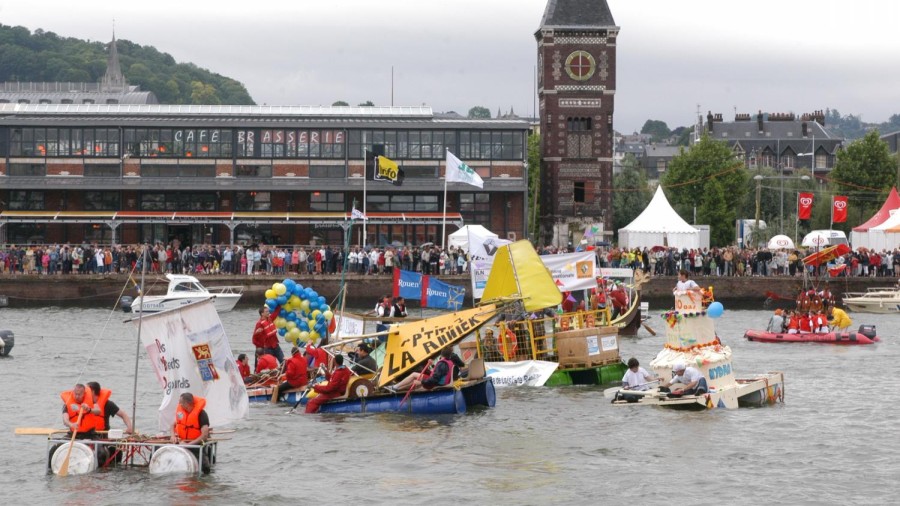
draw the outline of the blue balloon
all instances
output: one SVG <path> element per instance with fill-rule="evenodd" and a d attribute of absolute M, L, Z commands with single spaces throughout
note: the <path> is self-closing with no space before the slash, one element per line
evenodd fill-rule
<path fill-rule="evenodd" d="M 267 299 L 265 303 L 267 307 L 268 307 L 270 311 L 274 310 L 275 308 L 278 304 L 276 300 L 274 299 Z"/>
<path fill-rule="evenodd" d="M 285 285 L 287 292 L 293 292 L 293 290 L 296 284 L 293 280 L 289 279 L 286 279 L 281 283 Z"/>
<path fill-rule="evenodd" d="M 278 330 L 278 334 L 283 337 L 287 332 L 287 329 L 285 328 L 281 328 L 279 329 Z"/>
<path fill-rule="evenodd" d="M 296 321 L 297 319 L 297 315 L 293 312 L 287 312 L 284 316 L 285 319 L 289 321 Z"/>
<path fill-rule="evenodd" d="M 711 303 L 707 309 L 707 314 L 712 318 L 717 318 L 721 317 L 724 311 L 724 307 L 720 302 L 716 301 L 716 302 Z"/>
<path fill-rule="evenodd" d="M 275 299 L 278 304 L 279 305 L 283 305 L 287 303 L 288 298 L 286 295 L 282 295 L 280 296 L 279 296 Z"/>
<path fill-rule="evenodd" d="M 319 309 L 323 312 L 323 313 L 332 310 L 329 308 L 331 307 L 326 304 L 324 305 L 320 305 Z"/>
<path fill-rule="evenodd" d="M 309 293 L 308 291 L 309 297 L 308 297 L 311 301 L 317 299 L 319 295 L 318 294 L 315 290 L 309 289 Z"/>
<path fill-rule="evenodd" d="M 319 304 L 318 302 L 313 300 L 309 302 L 309 306 L 311 311 L 313 311 L 319 309 Z"/>
<path fill-rule="evenodd" d="M 318 298 L 318 302 L 320 306 L 327 304 L 327 301 L 325 297 L 323 296 L 319 296 Z"/>
<path fill-rule="evenodd" d="M 307 331 L 307 333 L 310 329 L 309 325 L 307 321 L 302 320 L 298 322 L 298 329 L 299 327 L 301 331 Z"/>

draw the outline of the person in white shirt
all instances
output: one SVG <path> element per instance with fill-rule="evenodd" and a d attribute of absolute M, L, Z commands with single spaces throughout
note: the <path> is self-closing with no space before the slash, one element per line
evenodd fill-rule
<path fill-rule="evenodd" d="M 633 357 L 627 361 L 628 370 L 623 377 L 622 382 L 625 389 L 630 390 L 647 390 L 651 388 L 650 384 L 659 380 L 656 376 L 649 373 L 647 370 L 640 366 L 639 361 Z"/>
<path fill-rule="evenodd" d="M 692 280 L 689 279 L 689 274 L 687 270 L 683 269 L 679 271 L 679 279 L 674 290 L 672 291 L 678 292 L 691 291 L 700 292 L 701 290 L 698 284 Z"/>
<path fill-rule="evenodd" d="M 676 396 L 687 395 L 700 395 L 708 392 L 708 387 L 707 380 L 699 370 L 693 367 L 688 367 L 682 362 L 677 362 L 673 368 L 673 377 L 668 383 L 669 387 L 677 383 L 682 384 L 683 388 L 674 390 L 670 393 Z"/>

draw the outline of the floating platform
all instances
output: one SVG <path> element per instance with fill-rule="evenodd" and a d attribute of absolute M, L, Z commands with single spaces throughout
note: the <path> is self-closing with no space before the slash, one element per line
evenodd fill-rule
<path fill-rule="evenodd" d="M 713 389 L 708 393 L 697 395 L 672 396 L 669 392 L 661 392 L 658 388 L 644 391 L 629 390 L 621 392 L 630 396 L 631 400 L 615 398 L 611 404 L 618 405 L 650 405 L 683 410 L 699 410 L 721 408 L 733 409 L 740 407 L 762 407 L 784 401 L 784 378 L 782 372 L 770 372 L 751 378 L 736 378 L 734 385 L 719 389 Z"/>
<path fill-rule="evenodd" d="M 59 439 L 52 436 L 48 438 L 47 455 L 47 473 L 58 474 L 71 445 L 71 454 L 69 458 L 68 475 L 80 475 L 92 473 L 98 469 L 129 468 L 147 468 L 151 474 L 161 475 L 181 473 L 192 474 L 209 473 L 215 464 L 217 455 L 217 441 L 210 441 L 202 445 L 172 444 L 168 438 L 162 438 L 144 440 L 78 439 L 73 442 L 69 438 Z"/>

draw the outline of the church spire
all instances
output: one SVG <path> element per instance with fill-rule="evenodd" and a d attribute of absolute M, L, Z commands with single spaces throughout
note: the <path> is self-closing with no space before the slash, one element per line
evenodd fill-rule
<path fill-rule="evenodd" d="M 127 82 L 121 70 L 117 49 L 115 34 L 113 29 L 113 36 L 112 40 L 108 46 L 108 54 L 107 69 L 105 74 L 101 80 L 101 90 L 112 92 L 123 92 L 127 90 Z"/>

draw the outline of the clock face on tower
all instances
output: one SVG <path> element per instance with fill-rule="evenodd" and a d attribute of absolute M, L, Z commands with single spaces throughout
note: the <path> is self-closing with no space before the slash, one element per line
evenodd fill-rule
<path fill-rule="evenodd" d="M 577 81 L 585 81 L 592 77 L 595 71 L 596 67 L 595 61 L 592 55 L 585 51 L 579 50 L 573 52 L 566 58 L 565 65 L 565 70 L 570 78 Z"/>

